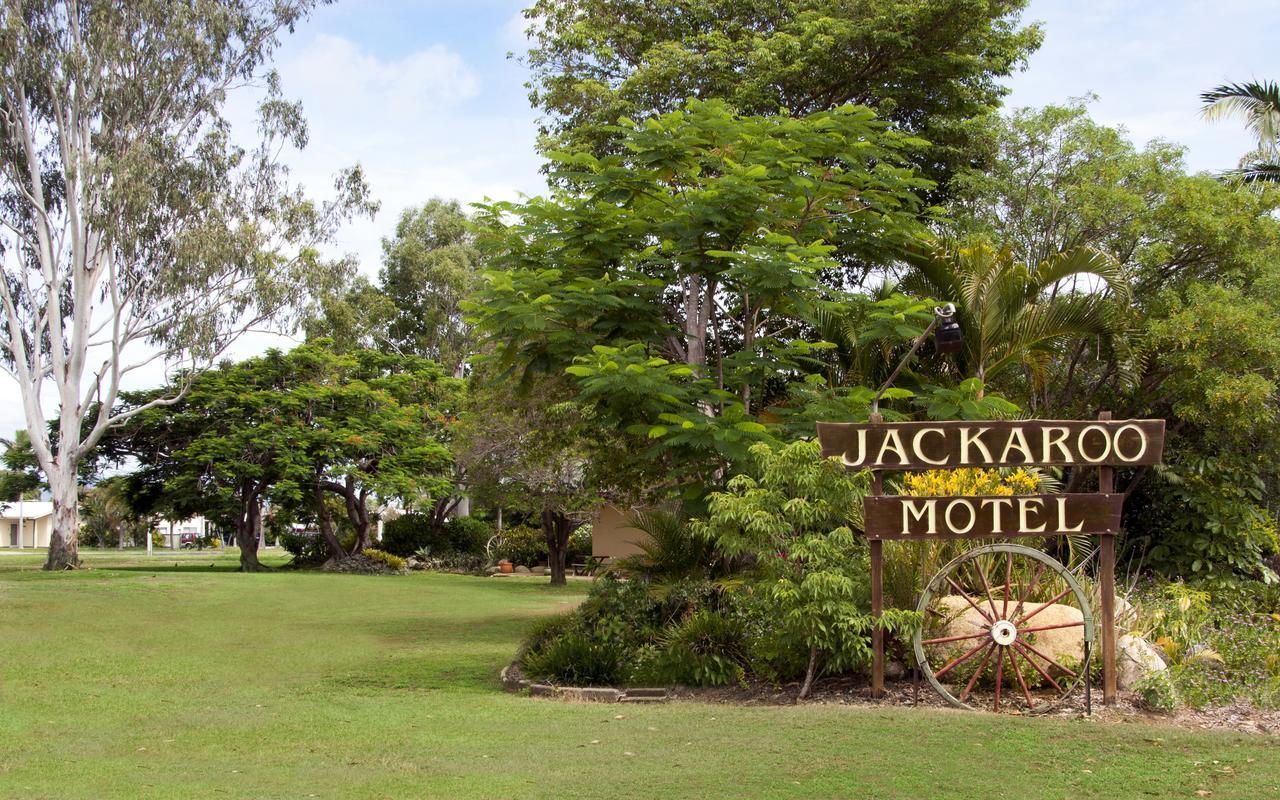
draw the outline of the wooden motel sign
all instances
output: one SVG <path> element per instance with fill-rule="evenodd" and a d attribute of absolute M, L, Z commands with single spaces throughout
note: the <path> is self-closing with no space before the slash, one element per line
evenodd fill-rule
<path fill-rule="evenodd" d="M 817 423 L 823 457 L 839 457 L 849 470 L 899 471 L 937 469 L 1049 466 L 1127 467 L 1160 463 L 1164 440 L 1164 420 L 1114 420 L 1080 421 L 1025 420 L 1021 421 L 865 423 Z M 1016 496 L 951 497 L 867 496 L 864 501 L 864 529 L 869 539 L 1007 538 L 1011 537 L 1118 533 L 1124 495 L 1110 492 L 1083 494 Z"/>

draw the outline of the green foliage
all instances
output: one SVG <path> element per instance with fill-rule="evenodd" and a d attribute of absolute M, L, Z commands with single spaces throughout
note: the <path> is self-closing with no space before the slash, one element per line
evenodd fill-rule
<path fill-rule="evenodd" d="M 1134 539 L 1135 546 L 1145 548 L 1150 567 L 1167 576 L 1193 578 L 1220 578 L 1238 575 L 1276 584 L 1277 575 L 1266 561 L 1280 550 L 1275 520 L 1263 505 L 1265 484 L 1254 469 L 1216 459 L 1204 459 L 1188 465 L 1175 464 L 1159 470 L 1160 482 L 1150 489 L 1152 501 L 1158 504 L 1156 514 L 1146 522 L 1153 532 Z"/>
<path fill-rule="evenodd" d="M 365 557 L 373 560 L 385 565 L 392 570 L 400 572 L 406 570 L 406 564 L 405 559 L 376 548 L 366 548 L 361 552 Z"/>
<path fill-rule="evenodd" d="M 707 577 L 712 573 L 721 557 L 713 542 L 689 525 L 689 521 L 681 513 L 668 509 L 659 508 L 634 512 L 627 521 L 628 526 L 644 533 L 647 537 L 636 540 L 641 553 L 619 559 L 611 564 L 609 568 L 640 574 L 652 581 L 668 582 L 691 577 Z"/>
<path fill-rule="evenodd" d="M 500 542 L 495 549 L 495 557 L 499 560 L 507 560 L 516 565 L 527 566 L 535 566 L 547 560 L 548 551 L 545 537 L 540 529 L 522 525 L 505 529 Z"/>
<path fill-rule="evenodd" d="M 837 287 L 842 268 L 830 242 L 839 239 L 847 256 L 861 263 L 887 263 L 923 232 L 920 193 L 931 185 L 905 166 L 906 155 L 924 144 L 893 129 L 864 107 L 843 106 L 804 116 L 740 116 L 720 101 L 690 101 L 677 110 L 641 121 L 622 120 L 616 129 L 622 145 L 616 154 L 598 156 L 579 151 L 552 153 L 549 170 L 557 189 L 550 198 L 486 206 L 479 215 L 478 245 L 492 267 L 469 311 L 495 350 L 491 361 L 530 380 L 541 374 L 570 376 L 570 401 L 593 410 L 595 425 L 624 429 L 651 462 L 669 458 L 668 482 L 689 474 L 708 481 L 722 465 L 744 460 L 751 443 L 771 439 L 759 413 L 785 396 L 785 384 L 823 367 L 822 355 L 833 345 L 807 336 L 820 304 L 845 297 Z"/>
<path fill-rule="evenodd" d="M 530 674 L 555 679 L 568 685 L 587 686 L 618 684 L 625 673 L 624 660 L 626 653 L 619 645 L 607 639 L 599 639 L 577 631 L 570 631 L 554 638 L 536 650 L 531 650 L 525 655 L 522 665 Z"/>
<path fill-rule="evenodd" d="M 646 118 L 672 109 L 687 97 L 718 98 L 747 113 L 802 115 L 847 103 L 876 104 L 894 125 L 939 143 L 921 159 L 942 177 L 964 160 L 968 121 L 987 113 L 1006 92 L 999 79 L 1011 73 L 1040 43 L 1039 27 L 1018 25 L 1024 2 L 972 2 L 960 8 L 946 1 L 814 0 L 782 4 L 760 0 L 568 0 L 538 0 L 525 12 L 532 24 L 530 100 L 546 113 L 545 128 L 553 146 L 570 143 L 603 152 L 619 146 L 612 126 L 619 117 Z"/>
<path fill-rule="evenodd" d="M 326 297 L 314 314 L 304 322 L 309 339 L 327 338 L 333 340 L 337 349 L 346 351 L 363 347 L 416 355 L 437 361 L 450 375 L 461 375 L 463 362 L 472 354 L 473 344 L 470 329 L 462 318 L 461 302 L 473 289 L 479 273 L 479 259 L 468 228 L 468 216 L 457 201 L 434 198 L 421 206 L 403 210 L 397 222 L 394 236 L 382 240 L 383 264 L 376 287 L 362 276 L 356 278 L 341 296 Z"/>
<path fill-rule="evenodd" d="M 479 556 L 483 554 L 485 545 L 494 532 L 490 524 L 473 517 L 460 517 L 447 522 L 438 529 L 430 515 L 410 512 L 383 523 L 382 546 L 386 551 L 404 557 L 415 554 L 424 549 L 433 556 L 458 555 Z"/>
<path fill-rule="evenodd" d="M 1272 588 L 1238 580 L 1196 584 L 1170 583 L 1145 589 L 1138 597 L 1138 631 L 1162 650 L 1170 666 L 1168 677 L 1179 701 L 1191 706 L 1227 705 L 1244 701 L 1260 708 L 1280 708 L 1280 615 L 1254 603 L 1241 599 L 1264 599 Z"/>
<path fill-rule="evenodd" d="M 868 474 L 848 475 L 837 459 L 822 459 L 817 442 L 798 442 L 776 450 L 762 444 L 752 448 L 753 473 L 733 476 L 726 492 L 710 495 L 707 518 L 697 525 L 702 534 L 715 538 L 720 548 L 729 553 L 751 553 L 757 560 L 763 595 L 772 606 L 774 621 L 782 637 L 798 642 L 816 656 L 820 655 L 827 669 L 841 670 L 863 666 L 870 656 L 869 635 L 873 623 L 869 613 L 869 591 L 866 543 L 854 535 L 847 522 L 857 523 L 857 515 L 868 488 Z M 881 618 L 888 630 L 908 630 L 918 622 L 915 612 L 890 610 Z M 810 679 L 815 667 L 811 658 Z"/>
<path fill-rule="evenodd" d="M 1164 713 L 1172 713 L 1179 704 L 1178 694 L 1172 679 L 1167 671 L 1153 671 L 1142 677 L 1135 688 L 1142 703 L 1148 709 Z"/>
<path fill-rule="evenodd" d="M 592 525 L 590 523 L 581 525 L 574 529 L 569 538 L 566 556 L 568 563 L 581 563 L 592 556 Z"/>
<path fill-rule="evenodd" d="M 639 684 L 701 686 L 720 686 L 744 681 L 744 628 L 743 621 L 703 608 L 665 629 L 658 637 L 654 650 L 636 666 L 633 680 Z"/>
<path fill-rule="evenodd" d="M 198 376 L 180 402 L 144 410 L 104 441 L 103 448 L 113 459 L 135 458 L 139 466 L 130 479 L 133 494 L 148 511 L 162 511 L 180 516 L 199 512 L 238 532 L 238 541 L 247 539 L 248 511 L 269 498 L 273 506 L 293 517 L 317 519 L 321 532 L 332 536 L 331 551 L 338 543 L 332 517 L 348 523 L 356 533 L 355 548 L 371 543 L 370 497 L 415 499 L 446 494 L 452 489 L 452 458 L 447 445 L 450 421 L 446 413 L 457 389 L 456 381 L 441 376 L 438 366 L 424 359 L 362 350 L 335 354 L 323 341 L 222 366 Z M 129 405 L 139 410 L 172 388 L 128 396 Z M 252 549 L 243 548 L 247 568 L 257 562 Z"/>

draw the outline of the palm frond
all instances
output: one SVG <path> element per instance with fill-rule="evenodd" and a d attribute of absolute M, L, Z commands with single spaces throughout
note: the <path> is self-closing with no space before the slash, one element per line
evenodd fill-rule
<path fill-rule="evenodd" d="M 1205 120 L 1216 121 L 1232 117 L 1240 117 L 1244 119 L 1247 129 L 1254 133 L 1261 144 L 1274 148 L 1276 140 L 1280 138 L 1280 84 L 1274 81 L 1252 82 L 1221 85 L 1200 95 L 1204 105 L 1200 111 Z"/>

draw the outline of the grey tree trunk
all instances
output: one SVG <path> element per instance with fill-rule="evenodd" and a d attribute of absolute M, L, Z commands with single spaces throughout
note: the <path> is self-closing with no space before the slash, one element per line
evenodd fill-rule
<path fill-rule="evenodd" d="M 79 510 L 78 501 L 78 489 L 73 478 L 68 485 L 59 486 L 54 496 L 54 516 L 45 570 L 65 570 L 78 568 L 82 565 L 78 553 Z M 35 535 L 33 531 L 33 545 Z"/>
<path fill-rule="evenodd" d="M 240 572 L 255 572 L 266 571 L 266 567 L 258 560 L 258 532 L 261 522 L 261 509 L 256 491 L 249 498 L 242 503 L 241 513 L 237 519 L 236 539 L 240 547 Z"/>

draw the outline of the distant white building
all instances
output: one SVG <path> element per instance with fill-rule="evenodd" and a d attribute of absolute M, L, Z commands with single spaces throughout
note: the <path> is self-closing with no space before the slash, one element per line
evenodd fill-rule
<path fill-rule="evenodd" d="M 180 549 L 184 535 L 201 539 L 213 532 L 213 525 L 202 516 L 196 516 L 181 520 L 157 519 L 153 530 L 161 534 L 164 542 L 163 546 L 172 549 Z"/>
<path fill-rule="evenodd" d="M 15 501 L 0 504 L 0 546 L 18 548 L 48 547 L 53 525 L 53 503 L 48 501 Z"/>

